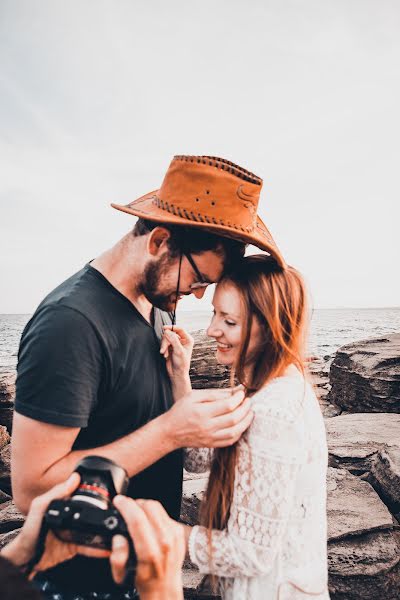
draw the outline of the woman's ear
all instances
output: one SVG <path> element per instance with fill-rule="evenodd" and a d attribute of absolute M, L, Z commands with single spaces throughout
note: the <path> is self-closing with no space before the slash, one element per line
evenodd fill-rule
<path fill-rule="evenodd" d="M 167 242 L 171 235 L 169 230 L 161 226 L 152 230 L 149 236 L 147 244 L 147 249 L 149 253 L 153 256 L 159 256 L 169 250 Z"/>

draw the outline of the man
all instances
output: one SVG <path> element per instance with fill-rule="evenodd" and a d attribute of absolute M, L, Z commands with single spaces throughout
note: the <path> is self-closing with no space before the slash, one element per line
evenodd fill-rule
<path fill-rule="evenodd" d="M 218 281 L 224 268 L 244 253 L 244 243 L 252 243 L 269 252 L 283 265 L 282 259 L 268 231 L 256 213 L 262 181 L 253 174 L 223 159 L 205 157 L 177 156 L 173 160 L 160 189 L 144 196 L 126 206 L 114 206 L 140 218 L 133 231 L 45 297 L 24 331 L 20 344 L 12 449 L 12 479 L 15 502 L 26 513 L 32 499 L 68 476 L 82 457 L 93 454 L 108 457 L 124 467 L 131 479 L 128 495 L 134 498 L 158 499 L 173 518 L 179 518 L 182 478 L 181 448 L 188 446 L 224 446 L 234 443 L 251 422 L 252 416 L 248 402 L 240 391 L 233 394 L 223 390 L 191 391 L 189 381 L 186 394 L 176 390 L 169 380 L 159 345 L 162 324 L 167 324 L 167 311 L 173 311 L 180 296 L 192 293 L 200 299 L 207 285 Z M 112 593 L 114 598 L 119 597 L 106 562 L 102 564 L 86 557 L 78 557 L 48 572 L 42 587 L 84 593 Z"/>

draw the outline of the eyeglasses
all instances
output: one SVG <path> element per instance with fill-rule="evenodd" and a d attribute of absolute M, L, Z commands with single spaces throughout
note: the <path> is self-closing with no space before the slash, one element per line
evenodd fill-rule
<path fill-rule="evenodd" d="M 192 291 L 199 289 L 202 289 L 207 287 L 212 283 L 210 282 L 205 280 L 203 276 L 200 272 L 190 253 L 188 252 L 183 252 L 184 256 L 186 257 L 194 271 L 198 280 L 199 281 L 195 282 L 188 287 Z"/>

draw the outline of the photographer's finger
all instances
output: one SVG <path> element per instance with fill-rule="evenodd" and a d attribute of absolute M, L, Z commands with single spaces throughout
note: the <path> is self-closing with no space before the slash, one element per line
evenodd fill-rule
<path fill-rule="evenodd" d="M 152 527 L 158 543 L 164 552 L 171 550 L 173 540 L 172 539 L 170 525 L 170 519 L 165 510 L 159 502 L 149 500 L 145 500 L 140 505 L 143 510 L 146 514 Z"/>
<path fill-rule="evenodd" d="M 152 527 L 148 519 L 146 514 L 140 506 L 133 500 L 124 496 L 119 495 L 114 498 L 114 504 L 121 514 L 124 519 L 131 537 L 133 541 L 137 557 L 139 562 L 147 562 L 152 564 L 157 573 L 162 573 L 162 568 L 161 553 Z"/>
<path fill-rule="evenodd" d="M 48 505 L 53 499 L 64 498 L 72 494 L 73 491 L 78 487 L 80 480 L 80 475 L 74 471 L 67 480 L 55 486 L 43 494 L 37 497 L 32 501 L 29 513 L 30 514 L 44 513 Z"/>
<path fill-rule="evenodd" d="M 112 548 L 110 558 L 110 562 L 112 574 L 114 580 L 118 585 L 124 581 L 126 572 L 126 566 L 128 561 L 129 555 L 129 544 L 125 537 L 121 535 L 117 535 L 113 537 L 112 544 Z"/>

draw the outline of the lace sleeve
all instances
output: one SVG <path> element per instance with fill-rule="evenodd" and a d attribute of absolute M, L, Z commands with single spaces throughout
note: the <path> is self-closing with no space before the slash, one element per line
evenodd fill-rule
<path fill-rule="evenodd" d="M 221 577 L 253 576 L 267 573 L 273 566 L 293 504 L 297 474 L 301 464 L 305 461 L 304 427 L 299 416 L 299 392 L 294 399 L 282 397 L 282 390 L 278 388 L 271 391 L 263 390 L 263 397 L 253 403 L 254 419 L 250 428 L 240 441 L 236 469 L 234 494 L 228 526 L 225 530 L 212 530 L 211 554 L 206 528 L 199 526 L 194 527 L 189 538 L 189 551 L 191 561 L 196 564 L 202 573 L 212 573 Z"/>
<path fill-rule="evenodd" d="M 184 466 L 185 470 L 191 473 L 204 473 L 210 469 L 213 452 L 212 448 L 184 448 Z"/>

